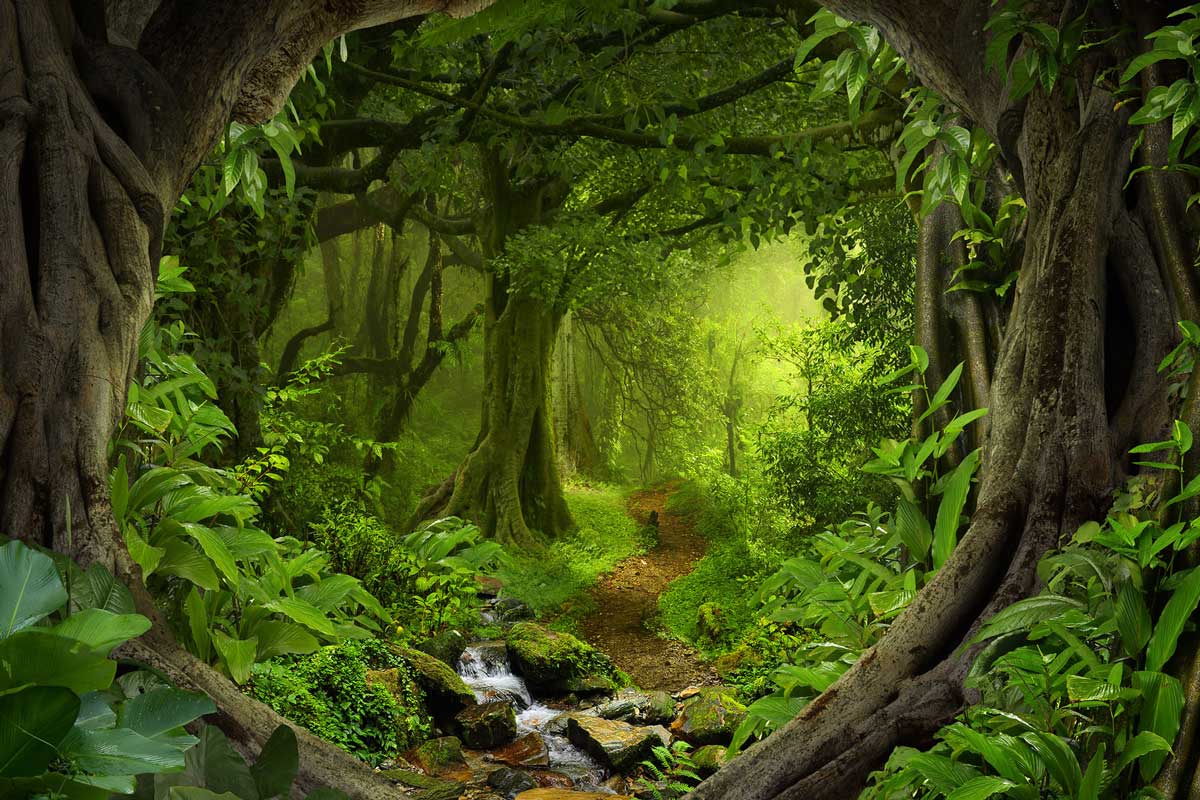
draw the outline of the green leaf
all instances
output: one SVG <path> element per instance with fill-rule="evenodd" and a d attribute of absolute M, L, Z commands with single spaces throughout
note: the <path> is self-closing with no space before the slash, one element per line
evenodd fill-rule
<path fill-rule="evenodd" d="M 1154 732 L 1170 743 L 1174 741 L 1181 725 L 1181 717 L 1185 702 L 1183 690 L 1178 679 L 1160 672 L 1139 671 L 1132 674 L 1133 685 L 1142 695 L 1141 711 L 1138 721 L 1141 730 Z M 1143 780 L 1149 782 L 1157 773 L 1167 757 L 1162 754 L 1151 754 L 1141 759 L 1139 767 Z"/>
<path fill-rule="evenodd" d="M 255 764 L 250 769 L 260 800 L 267 800 L 279 796 L 287 796 L 299 768 L 299 758 L 297 741 L 294 731 L 286 725 L 280 725 L 275 730 L 262 749 Z"/>
<path fill-rule="evenodd" d="M 43 773 L 57 754 L 56 748 L 73 726 L 80 707 L 79 697 L 69 689 L 50 686 L 33 686 L 16 693 L 0 696 L 0 778 L 31 777 Z"/>
<path fill-rule="evenodd" d="M 1056 734 L 1043 731 L 1034 731 L 1021 736 L 1022 740 L 1029 744 L 1041 759 L 1050 775 L 1069 796 L 1074 796 L 1078 789 L 1083 776 L 1078 760 L 1069 744 Z"/>
<path fill-rule="evenodd" d="M 1152 620 L 1141 591 L 1129 582 L 1125 582 L 1120 589 L 1114 608 L 1114 612 L 1123 647 L 1129 656 L 1136 657 L 1146 645 L 1150 638 L 1152 629 Z"/>
<path fill-rule="evenodd" d="M 96 776 L 127 776 L 176 770 L 184 766 L 184 753 L 178 748 L 167 742 L 148 738 L 126 728 L 91 730 L 74 728 L 64 740 L 60 748 L 63 756 L 70 759 L 78 769 Z"/>
<path fill-rule="evenodd" d="M 913 558 L 920 562 L 924 562 L 928 556 L 933 536 L 929 523 L 924 514 L 914 503 L 905 498 L 901 498 L 898 504 L 896 518 L 896 525 L 897 533 Z"/>
<path fill-rule="evenodd" d="M 940 409 L 946 402 L 960 379 L 964 363 L 960 362 L 951 372 L 937 389 L 930 401 L 928 407 L 918 420 L 922 421 Z"/>
<path fill-rule="evenodd" d="M 321 633 L 330 636 L 334 635 L 334 629 L 332 623 L 322 611 L 311 604 L 299 598 L 281 598 L 270 603 L 267 607 L 272 611 L 283 614 L 297 622 Z"/>
<path fill-rule="evenodd" d="M 935 568 L 940 568 L 949 557 L 957 543 L 957 533 L 960 523 L 960 519 L 969 494 L 972 478 L 980 460 L 980 452 L 978 448 L 965 458 L 955 469 L 947 479 L 938 510 L 933 533 L 933 562 Z"/>
<path fill-rule="evenodd" d="M 1038 623 L 1054 618 L 1071 611 L 1086 611 L 1086 606 L 1081 602 L 1069 597 L 1051 594 L 1042 594 L 1018 601 L 1000 611 L 989 620 L 972 640 L 970 644 L 1019 630 L 1028 630 Z"/>
<path fill-rule="evenodd" d="M 18 540 L 12 540 L 0 547 L 0 640 L 35 623 L 66 604 L 68 597 L 52 558 L 31 549 Z"/>
<path fill-rule="evenodd" d="M 266 620 L 254 626 L 252 632 L 258 642 L 256 660 L 260 662 L 282 655 L 291 654 L 306 654 L 316 651 L 319 647 L 319 642 L 304 626 L 295 623 L 278 620 Z"/>
<path fill-rule="evenodd" d="M 257 639 L 235 639 L 218 630 L 212 630 L 212 636 L 213 642 L 225 665 L 230 675 L 236 683 L 241 684 L 249 679 L 257 650 Z"/>
<path fill-rule="evenodd" d="M 186 542 L 179 539 L 174 538 L 167 541 L 164 546 L 165 554 L 156 571 L 161 574 L 178 576 L 187 580 L 202 588 L 213 590 L 219 588 L 220 582 L 210 560 Z"/>
<path fill-rule="evenodd" d="M 149 619 L 139 614 L 116 614 L 99 608 L 90 608 L 73 614 L 49 630 L 54 633 L 80 642 L 100 655 L 107 656 L 115 647 L 141 635 L 150 629 L 151 623 Z"/>
<path fill-rule="evenodd" d="M 1125 745 L 1117 762 L 1114 772 L 1118 774 L 1136 760 L 1153 753 L 1171 753 L 1171 743 L 1152 731 L 1141 731 Z"/>
<path fill-rule="evenodd" d="M 946 795 L 946 800 L 985 800 L 997 794 L 1001 794 L 1017 785 L 1012 781 L 996 776 L 978 776 L 967 781 Z"/>
<path fill-rule="evenodd" d="M 34 685 L 63 686 L 80 694 L 107 689 L 115 676 L 116 662 L 98 654 L 81 642 L 46 631 L 34 629 L 22 631 L 0 641 L 0 692 Z"/>
<path fill-rule="evenodd" d="M 104 566 L 94 562 L 87 570 L 76 574 L 72 581 L 71 592 L 71 607 L 76 610 L 99 608 L 117 614 L 127 614 L 135 612 L 135 604 L 131 593 L 127 587 L 113 576 Z"/>
<path fill-rule="evenodd" d="M 1099 800 L 1101 784 L 1103 776 L 1105 763 L 1105 743 L 1101 742 L 1095 754 L 1089 762 L 1081 783 L 1079 792 L 1076 800 Z"/>
<path fill-rule="evenodd" d="M 204 715 L 216 712 L 216 706 L 207 696 L 188 692 L 171 687 L 163 687 L 149 691 L 127 700 L 122 704 L 117 724 L 149 738 L 155 738 L 181 727 Z"/>
<path fill-rule="evenodd" d="M 1190 570 L 1172 594 L 1159 618 L 1149 642 L 1146 654 L 1146 670 L 1158 672 L 1162 671 L 1167 662 L 1175 652 L 1179 638 L 1185 625 L 1200 603 L 1200 567 Z"/>
<path fill-rule="evenodd" d="M 211 636 L 209 629 L 207 614 L 204 602 L 195 586 L 192 586 L 184 602 L 184 609 L 196 654 L 199 658 L 207 663 L 211 652 Z"/>

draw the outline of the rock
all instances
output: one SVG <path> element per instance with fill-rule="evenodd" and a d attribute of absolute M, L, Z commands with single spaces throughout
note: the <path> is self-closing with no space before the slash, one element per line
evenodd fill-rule
<path fill-rule="evenodd" d="M 539 787 L 565 789 L 570 789 L 574 787 L 574 781 L 569 775 L 560 772 L 539 770 L 531 773 L 532 777 L 536 780 Z"/>
<path fill-rule="evenodd" d="M 549 750 L 541 735 L 535 732 L 526 735 L 505 746 L 491 752 L 490 756 L 492 760 L 502 762 L 512 766 L 536 767 L 549 765 Z"/>
<path fill-rule="evenodd" d="M 416 649 L 434 657 L 453 668 L 457 665 L 458 661 L 467 646 L 466 637 L 459 631 L 451 629 L 438 634 L 421 642 Z"/>
<path fill-rule="evenodd" d="M 708 687 L 687 698 L 680 706 L 679 715 L 671 726 L 671 732 L 695 746 L 729 743 L 736 729 L 746 717 L 746 707 L 736 700 L 732 689 L 724 687 Z"/>
<path fill-rule="evenodd" d="M 446 736 L 428 740 L 404 755 L 407 760 L 418 765 L 427 773 L 433 775 L 442 775 L 449 772 L 457 772 L 467 765 L 463 755 L 461 742 L 457 737 Z"/>
<path fill-rule="evenodd" d="M 571 742 L 605 765 L 617 772 L 630 771 L 652 755 L 652 750 L 659 742 L 659 736 L 649 728 L 635 727 L 623 722 L 582 715 L 571 715 L 568 724 L 568 737 Z"/>
<path fill-rule="evenodd" d="M 509 624 L 525 620 L 532 620 L 535 615 L 532 609 L 524 602 L 515 598 L 505 597 L 496 600 L 491 606 L 497 622 L 501 624 Z"/>
<path fill-rule="evenodd" d="M 534 778 L 525 772 L 507 767 L 503 767 L 489 774 L 487 781 L 488 785 L 499 792 L 507 798 L 514 798 L 519 794 L 528 790 L 537 788 L 538 784 Z"/>
<path fill-rule="evenodd" d="M 487 640 L 473 643 L 465 652 L 460 655 L 460 660 L 464 663 L 479 665 L 485 671 L 490 671 L 505 666 L 508 661 L 508 649 L 504 640 Z"/>
<path fill-rule="evenodd" d="M 454 670 L 444 662 L 424 652 L 408 648 L 392 647 L 393 651 L 402 658 L 412 667 L 418 682 L 424 690 L 429 701 L 430 710 L 435 718 L 451 718 L 460 711 L 477 703 L 474 693 Z"/>
<path fill-rule="evenodd" d="M 506 638 L 509 654 L 514 670 L 524 678 L 531 691 L 536 694 L 599 693 L 611 691 L 618 677 L 618 672 L 607 656 L 569 634 L 550 631 L 533 623 L 519 622 L 510 629 Z"/>
<path fill-rule="evenodd" d="M 586 792 L 553 788 L 539 788 L 526 791 L 516 796 L 516 800 L 633 800 L 627 796 L 596 792 Z"/>
<path fill-rule="evenodd" d="M 476 575 L 477 587 L 477 596 L 484 598 L 496 598 L 504 586 L 503 581 L 493 576 L 483 575 Z"/>
<path fill-rule="evenodd" d="M 508 701 L 495 701 L 469 707 L 458 713 L 455 718 L 463 743 L 470 748 L 483 750 L 498 747 L 516 739 L 516 717 L 513 705 Z"/>
<path fill-rule="evenodd" d="M 595 710 L 598 715 L 607 719 L 615 719 L 637 724 L 668 724 L 675 718 L 676 704 L 672 697 L 665 692 L 659 691 L 644 693 L 633 690 L 625 690 L 612 700 L 597 706 Z"/>
<path fill-rule="evenodd" d="M 673 736 L 667 728 L 661 725 L 648 726 L 647 729 L 655 734 L 664 746 L 670 746 Z"/>
<path fill-rule="evenodd" d="M 456 800 L 462 795 L 465 785 L 457 781 L 448 781 L 405 770 L 388 770 L 380 773 L 386 778 L 406 787 L 418 790 L 413 796 L 418 800 Z"/>
<path fill-rule="evenodd" d="M 708 745 L 696 749 L 689 755 L 695 765 L 697 774 L 706 777 L 714 773 L 728 762 L 727 747 L 719 745 Z"/>

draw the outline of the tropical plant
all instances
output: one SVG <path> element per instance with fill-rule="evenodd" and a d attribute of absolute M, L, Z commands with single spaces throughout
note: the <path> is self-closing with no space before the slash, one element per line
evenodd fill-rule
<path fill-rule="evenodd" d="M 652 749 L 652 758 L 641 762 L 641 766 L 647 774 L 639 778 L 638 783 L 644 793 L 657 800 L 672 800 L 688 793 L 701 779 L 696 771 L 696 765 L 689 754 L 690 745 L 681 739 L 669 745 L 658 745 Z"/>

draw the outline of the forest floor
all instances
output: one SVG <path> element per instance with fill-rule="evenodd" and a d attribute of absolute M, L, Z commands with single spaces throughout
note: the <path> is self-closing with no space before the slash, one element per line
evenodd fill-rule
<path fill-rule="evenodd" d="M 628 511 L 640 525 L 645 525 L 652 511 L 658 511 L 658 545 L 646 553 L 626 558 L 599 579 L 589 592 L 596 609 L 581 621 L 580 630 L 584 639 L 605 653 L 643 689 L 675 691 L 691 686 L 717 683 L 716 674 L 694 649 L 679 640 L 666 638 L 650 629 L 658 610 L 658 597 L 673 580 L 691 572 L 707 550 L 707 542 L 684 516 L 666 510 L 667 500 L 678 486 L 668 484 L 634 493 L 628 500 Z"/>

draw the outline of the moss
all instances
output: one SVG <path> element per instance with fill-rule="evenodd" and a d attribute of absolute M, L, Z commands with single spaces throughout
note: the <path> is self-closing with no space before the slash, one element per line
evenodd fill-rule
<path fill-rule="evenodd" d="M 376 764 L 399 753 L 427 736 L 431 726 L 425 706 L 425 696 L 407 662 L 391 653 L 383 643 L 372 639 L 323 648 L 307 656 L 278 658 L 255 666 L 251 687 L 252 694 L 282 715 L 369 763 Z M 368 671 L 392 671 L 386 685 L 378 681 L 368 681 Z"/>
<path fill-rule="evenodd" d="M 576 692 L 593 693 L 607 691 L 627 683 L 627 678 L 618 671 L 606 655 L 568 633 L 552 631 L 532 623 L 517 623 L 507 632 L 506 641 L 513 664 L 534 691 L 545 692 Z"/>
<path fill-rule="evenodd" d="M 431 701 L 453 707 L 452 713 L 457 713 L 462 707 L 475 704 L 475 695 L 458 674 L 444 662 L 424 652 L 410 648 L 394 647 L 392 652 L 410 666 L 417 680 Z"/>

